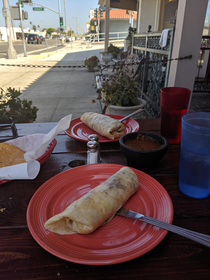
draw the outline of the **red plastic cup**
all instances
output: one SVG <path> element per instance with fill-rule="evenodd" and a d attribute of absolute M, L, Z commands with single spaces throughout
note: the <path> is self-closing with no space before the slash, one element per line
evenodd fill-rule
<path fill-rule="evenodd" d="M 171 144 L 175 144 L 180 142 L 181 138 L 181 119 L 183 115 L 187 113 L 188 106 L 190 98 L 191 92 L 189 89 L 180 87 L 167 87 L 161 89 L 161 97 L 160 101 L 161 113 L 160 119 L 161 117 L 161 135 L 167 138 L 168 142 Z"/>

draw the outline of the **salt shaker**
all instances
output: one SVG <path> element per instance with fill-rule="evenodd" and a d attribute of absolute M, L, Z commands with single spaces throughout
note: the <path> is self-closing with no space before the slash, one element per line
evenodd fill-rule
<path fill-rule="evenodd" d="M 93 140 L 87 143 L 87 164 L 95 164 L 100 163 L 100 159 L 99 144 L 97 141 Z"/>
<path fill-rule="evenodd" d="M 92 134 L 88 136 L 88 140 L 91 141 L 97 141 L 98 143 L 98 147 L 99 153 L 100 155 L 100 149 L 99 136 L 96 134 Z"/>

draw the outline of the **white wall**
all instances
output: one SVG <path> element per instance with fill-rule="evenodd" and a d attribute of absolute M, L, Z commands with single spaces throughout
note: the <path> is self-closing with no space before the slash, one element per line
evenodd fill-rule
<path fill-rule="evenodd" d="M 128 32 L 128 29 L 130 25 L 129 23 L 129 19 L 121 20 L 112 20 L 111 18 L 109 28 L 109 32 L 126 32 L 124 31 Z M 103 20 L 101 20 L 101 33 L 104 33 L 105 31 L 105 21 Z M 133 20 L 133 26 L 136 27 L 136 20 Z"/>
<path fill-rule="evenodd" d="M 11 26 L 11 33 L 12 37 L 11 35 L 13 41 L 16 41 L 17 39 L 16 33 L 20 33 L 22 34 L 21 28 L 17 27 L 12 28 Z M 0 30 L 2 35 L 2 39 L 3 41 L 7 41 L 7 32 L 6 27 L 0 27 Z M 28 33 L 29 28 L 25 28 L 27 29 L 24 29 L 24 33 Z M 31 31 L 33 31 L 32 29 Z"/>
<path fill-rule="evenodd" d="M 144 33 L 148 31 L 148 26 L 151 25 L 152 27 L 151 31 L 157 31 L 157 19 L 158 21 L 157 14 L 157 10 L 159 2 L 159 0 L 139 0 L 138 20 L 137 34 L 138 33 Z"/>
<path fill-rule="evenodd" d="M 175 60 L 171 62 L 168 82 L 168 86 L 186 87 L 192 91 L 196 74 L 197 74 L 197 65 L 202 35 L 208 0 L 180 0 L 178 6 L 177 17 L 175 31 L 174 41 L 172 54 L 172 58 L 184 57 L 185 56 L 192 55 L 192 59 L 179 60 Z"/>

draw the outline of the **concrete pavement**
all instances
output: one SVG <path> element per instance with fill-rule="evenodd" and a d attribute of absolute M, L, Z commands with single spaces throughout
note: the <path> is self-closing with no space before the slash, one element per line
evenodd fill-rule
<path fill-rule="evenodd" d="M 26 57 L 19 55 L 17 60 L 0 59 L 0 64 L 13 64 L 20 65 L 20 64 L 60 66 L 61 68 L 29 68 L 14 66 L 0 66 L 0 86 L 4 89 L 10 87 L 22 90 L 22 93 L 20 97 L 28 100 L 32 100 L 33 105 L 39 108 L 37 116 L 36 122 L 57 122 L 63 117 L 71 113 L 73 115 L 73 119 L 81 116 L 84 112 L 91 111 L 101 113 L 99 103 L 92 103 L 91 100 L 97 98 L 96 90 L 93 86 L 95 83 L 94 72 L 88 72 L 85 67 L 78 67 L 83 65 L 86 58 L 93 55 L 100 57 L 100 52 L 104 50 L 104 44 L 97 44 L 93 46 L 88 46 L 81 41 L 67 44 L 63 49 L 56 52 L 43 53 L 39 56 L 31 54 Z M 62 66 L 68 66 L 75 66 L 77 67 L 64 68 Z"/>
<path fill-rule="evenodd" d="M 95 84 L 94 72 L 88 72 L 85 67 L 76 67 L 83 65 L 86 58 L 93 55 L 100 57 L 100 52 L 104 50 L 104 44 L 97 44 L 93 46 L 89 46 L 80 41 L 67 44 L 63 49 L 56 51 L 49 51 L 48 54 L 44 48 L 42 54 L 37 56 L 32 52 L 26 57 L 22 55 L 18 55 L 18 59 L 12 60 L 4 59 L 0 59 L 0 64 L 30 65 L 55 66 L 76 66 L 68 68 L 42 68 L 11 66 L 0 66 L 0 87 L 4 89 L 9 87 L 19 89 L 23 92 L 20 97 L 32 101 L 33 105 L 39 108 L 37 116 L 36 122 L 57 122 L 65 116 L 71 113 L 74 119 L 80 117 L 84 112 L 91 111 L 101 113 L 99 102 L 94 103 L 90 102 L 97 97 L 96 89 L 92 86 Z M 193 93 L 191 104 L 190 111 L 209 111 L 210 105 L 209 92 L 205 93 Z M 116 44 L 121 47 L 123 45 Z"/>

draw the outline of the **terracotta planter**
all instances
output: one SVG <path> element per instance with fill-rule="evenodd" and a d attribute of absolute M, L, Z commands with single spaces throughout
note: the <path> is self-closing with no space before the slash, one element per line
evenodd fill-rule
<path fill-rule="evenodd" d="M 144 108 L 145 104 L 146 106 L 146 101 L 140 98 L 138 98 L 139 102 L 139 105 L 131 106 L 121 106 L 109 105 L 106 109 L 106 114 L 114 115 L 118 115 L 125 116 L 130 114 L 141 108 Z M 141 113 L 138 114 L 132 117 L 133 119 L 137 119 L 141 118 Z"/>

